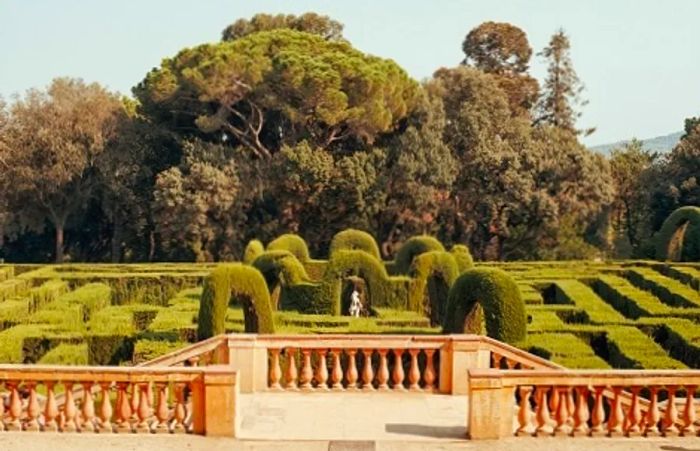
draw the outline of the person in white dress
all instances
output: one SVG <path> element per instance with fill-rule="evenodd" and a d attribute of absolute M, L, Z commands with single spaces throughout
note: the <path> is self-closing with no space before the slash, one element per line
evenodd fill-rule
<path fill-rule="evenodd" d="M 362 308 L 362 304 L 360 300 L 360 296 L 356 289 L 352 291 L 351 298 L 351 302 L 349 310 L 350 315 L 354 317 L 359 317 Z"/>

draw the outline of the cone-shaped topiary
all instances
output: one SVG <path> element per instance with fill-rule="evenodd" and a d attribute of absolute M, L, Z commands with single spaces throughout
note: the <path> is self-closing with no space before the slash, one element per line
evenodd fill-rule
<path fill-rule="evenodd" d="M 331 241 L 329 254 L 331 255 L 335 252 L 341 250 L 360 250 L 368 253 L 377 259 L 381 261 L 380 251 L 375 239 L 367 232 L 355 229 L 347 229 L 336 234 Z"/>
<path fill-rule="evenodd" d="M 664 222 L 656 237 L 656 259 L 661 260 L 683 261 L 690 262 L 700 261 L 700 207 L 691 206 L 687 206 L 676 209 Z"/>
<path fill-rule="evenodd" d="M 232 263 L 218 266 L 205 280 L 199 308 L 197 336 L 199 341 L 225 332 L 225 320 L 227 308 L 231 301 L 240 302 L 243 306 L 246 332 L 257 333 L 274 333 L 273 313 L 266 283 L 261 273 L 254 267 L 240 263 Z"/>
<path fill-rule="evenodd" d="M 432 251 L 420 255 L 414 258 L 409 274 L 412 279 L 411 288 L 409 292 L 409 310 L 424 313 L 430 318 L 431 324 L 436 325 L 442 324 L 445 310 L 447 305 L 449 291 L 459 274 L 455 258 L 450 252 Z"/>
<path fill-rule="evenodd" d="M 299 235 L 293 234 L 283 234 L 268 244 L 267 249 L 268 251 L 277 250 L 285 250 L 291 252 L 296 258 L 302 262 L 304 262 L 310 259 L 310 255 L 307 244 Z"/>
<path fill-rule="evenodd" d="M 248 242 L 244 251 L 243 262 L 247 264 L 251 264 L 257 257 L 265 251 L 264 245 L 260 240 L 255 239 Z"/>
<path fill-rule="evenodd" d="M 483 320 L 487 335 L 498 340 L 513 344 L 518 343 L 525 339 L 527 319 L 525 311 L 525 305 L 517 285 L 513 278 L 503 271 L 495 268 L 475 268 L 464 273 L 456 280 L 449 293 L 447 309 L 443 325 L 444 333 L 471 333 L 478 332 L 481 324 L 474 324 L 471 320 L 483 313 Z M 470 325 L 465 331 L 465 322 Z"/>
<path fill-rule="evenodd" d="M 416 256 L 426 252 L 435 251 L 445 251 L 444 246 L 436 239 L 430 236 L 423 235 L 412 237 L 403 243 L 397 254 L 395 259 L 394 270 L 394 274 L 408 274 L 413 260 Z"/>
<path fill-rule="evenodd" d="M 456 261 L 458 269 L 460 274 L 474 267 L 474 264 L 472 256 L 468 247 L 464 245 L 460 244 L 456 244 L 451 248 L 450 252 L 454 257 Z"/>

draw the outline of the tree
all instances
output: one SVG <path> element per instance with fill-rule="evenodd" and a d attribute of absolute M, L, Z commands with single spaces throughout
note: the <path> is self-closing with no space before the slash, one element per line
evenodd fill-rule
<path fill-rule="evenodd" d="M 156 180 L 153 204 L 153 212 L 157 232 L 164 250 L 173 258 L 180 260 L 210 261 L 233 257 L 232 243 L 236 237 L 236 231 L 234 227 L 236 215 L 234 211 L 239 185 L 235 162 L 231 154 L 231 150 L 221 146 L 198 142 L 185 143 L 185 159 L 179 167 L 174 167 L 159 173 Z"/>
<path fill-rule="evenodd" d="M 329 42 L 318 36 L 290 30 L 275 30 L 255 33 L 234 41 L 203 45 L 182 51 L 173 58 L 164 60 L 160 68 L 152 70 L 134 90 L 146 116 L 183 134 L 244 146 L 254 157 L 268 159 L 284 145 L 294 146 L 305 139 L 313 146 L 329 149 L 350 146 L 356 149 L 372 144 L 379 134 L 390 132 L 413 109 L 419 90 L 417 83 L 392 61 L 366 55 L 354 49 L 347 42 Z"/>
<path fill-rule="evenodd" d="M 0 259 L 3 255 L 4 242 L 6 231 L 6 226 L 9 222 L 10 211 L 9 204 L 9 190 L 12 185 L 7 177 L 0 177 Z M 0 167 L 3 172 L 10 170 L 10 166 L 7 161 L 9 158 L 9 143 L 7 142 L 6 131 L 8 123 L 8 114 L 4 100 L 0 96 Z"/>
<path fill-rule="evenodd" d="M 250 20 L 244 19 L 240 19 L 225 28 L 222 33 L 222 41 L 233 41 L 257 32 L 274 30 L 279 29 L 289 29 L 308 33 L 318 35 L 327 40 L 339 41 L 343 39 L 342 35 L 343 25 L 327 16 L 321 15 L 312 12 L 308 12 L 298 16 L 290 14 L 286 15 L 283 14 L 273 15 L 263 13 L 254 15 Z"/>
<path fill-rule="evenodd" d="M 650 218 L 648 180 L 648 172 L 658 158 L 658 154 L 645 150 L 641 141 L 634 139 L 611 152 L 610 160 L 613 180 L 615 184 L 615 200 L 613 206 L 613 227 L 619 237 L 623 237 L 634 252 L 641 245 L 643 238 L 650 235 L 649 224 Z"/>
<path fill-rule="evenodd" d="M 57 78 L 53 81 L 46 91 L 29 90 L 23 99 L 19 99 L 12 105 L 6 133 L 9 144 L 9 179 L 13 181 L 17 195 L 22 206 L 22 223 L 27 228 L 32 222 L 35 228 L 43 228 L 44 220 L 48 220 L 55 229 L 55 258 L 57 262 L 63 262 L 64 242 L 64 233 L 68 219 L 85 205 L 94 192 L 95 182 L 95 161 L 114 137 L 119 120 L 125 114 L 123 106 L 118 97 L 97 84 L 86 84 L 80 79 Z"/>
<path fill-rule="evenodd" d="M 528 115 L 537 100 L 539 89 L 538 81 L 527 73 L 532 52 L 530 44 L 524 31 L 516 26 L 508 23 L 485 22 L 470 31 L 463 42 L 462 48 L 465 54 L 465 58 L 462 64 L 471 65 L 487 73 L 494 75 L 500 88 L 507 94 L 511 111 L 517 115 Z"/>
<path fill-rule="evenodd" d="M 549 124 L 572 132 L 588 134 L 592 133 L 595 129 L 580 130 L 576 129 L 576 121 L 582 115 L 578 108 L 585 106 L 588 102 L 581 99 L 581 94 L 584 88 L 574 69 L 570 54 L 570 40 L 562 28 L 552 35 L 548 45 L 537 55 L 544 58 L 548 64 L 547 76 L 545 80 L 541 97 L 536 108 L 537 112 L 536 123 Z"/>

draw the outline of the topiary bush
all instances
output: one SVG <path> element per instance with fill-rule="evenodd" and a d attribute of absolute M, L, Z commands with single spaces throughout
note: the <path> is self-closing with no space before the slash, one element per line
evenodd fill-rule
<path fill-rule="evenodd" d="M 409 294 L 408 310 L 424 313 L 430 320 L 432 325 L 441 325 L 446 307 L 450 288 L 459 275 L 458 265 L 454 256 L 450 253 L 438 251 L 431 251 L 415 257 L 409 272 L 412 282 Z"/>
<path fill-rule="evenodd" d="M 415 257 L 426 252 L 435 251 L 445 251 L 444 246 L 436 239 L 430 236 L 424 235 L 409 238 L 400 248 L 396 256 L 394 266 L 394 272 L 397 274 L 408 274 L 412 263 Z"/>
<path fill-rule="evenodd" d="M 503 271 L 495 268 L 475 268 L 467 271 L 457 278 L 449 292 L 447 309 L 444 320 L 443 329 L 445 333 L 469 333 L 476 329 L 470 326 L 465 331 L 465 321 L 469 321 L 474 314 L 478 315 L 480 309 L 483 313 L 483 321 L 487 335 L 498 340 L 513 344 L 520 343 L 525 339 L 527 319 L 524 303 L 517 285 L 513 278 Z"/>
<path fill-rule="evenodd" d="M 247 264 L 251 264 L 258 256 L 265 252 L 264 246 L 262 242 L 256 239 L 249 241 L 245 248 L 243 256 L 243 262 Z"/>
<path fill-rule="evenodd" d="M 259 255 L 251 265 L 259 270 L 265 279 L 271 298 L 272 306 L 278 306 L 282 304 L 281 299 L 290 291 L 290 287 L 303 283 L 310 282 L 309 278 L 304 267 L 294 255 L 288 251 L 278 250 L 280 251 L 267 251 Z"/>
<path fill-rule="evenodd" d="M 310 259 L 310 255 L 307 244 L 303 238 L 295 234 L 285 234 L 280 236 L 268 244 L 267 249 L 269 251 L 283 250 L 288 251 L 294 255 L 299 260 L 303 262 Z"/>
<path fill-rule="evenodd" d="M 691 262 L 700 261 L 700 207 L 692 206 L 687 206 L 676 209 L 664 222 L 661 228 L 655 237 L 656 243 L 656 259 L 661 260 L 684 261 Z"/>
<path fill-rule="evenodd" d="M 474 267 L 474 262 L 472 256 L 468 247 L 464 245 L 460 244 L 456 244 L 451 248 L 450 252 L 456 260 L 458 270 L 460 274 Z"/>
<path fill-rule="evenodd" d="M 225 332 L 225 324 L 227 308 L 231 300 L 239 302 L 243 305 L 246 332 L 274 333 L 273 311 L 265 279 L 258 269 L 241 263 L 219 265 L 205 280 L 199 308 L 197 335 L 198 339 L 202 340 Z"/>
<path fill-rule="evenodd" d="M 379 248 L 373 236 L 365 231 L 354 229 L 347 229 L 334 235 L 330 245 L 329 255 L 341 250 L 358 250 L 366 252 L 381 261 L 381 259 Z"/>

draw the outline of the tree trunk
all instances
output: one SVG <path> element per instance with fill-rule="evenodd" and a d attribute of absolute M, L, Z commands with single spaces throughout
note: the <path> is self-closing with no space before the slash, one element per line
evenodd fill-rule
<path fill-rule="evenodd" d="M 64 224 L 55 224 L 55 263 L 63 263 L 64 257 Z"/>
<path fill-rule="evenodd" d="M 119 263 L 121 260 L 121 247 L 122 225 L 121 220 L 116 217 L 118 215 L 113 215 L 113 232 L 111 240 L 111 259 L 112 263 Z"/>

